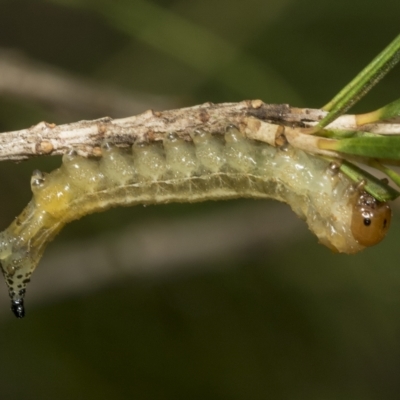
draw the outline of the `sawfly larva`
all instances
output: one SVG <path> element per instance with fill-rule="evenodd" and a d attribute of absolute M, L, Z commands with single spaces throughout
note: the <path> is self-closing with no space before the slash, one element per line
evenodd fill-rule
<path fill-rule="evenodd" d="M 202 131 L 194 131 L 190 137 L 184 139 L 173 133 L 166 134 L 161 142 L 137 142 L 128 150 L 116 147 L 109 143 L 103 145 L 101 159 L 84 158 L 71 151 L 63 157 L 61 167 L 48 174 L 35 171 L 32 176 L 31 183 L 33 198 L 25 209 L 0 236 L 0 257 L 2 268 L 9 290 L 14 314 L 20 318 L 24 316 L 24 300 L 25 288 L 47 245 L 65 224 L 90 213 L 98 212 L 117 206 L 229 199 L 242 197 L 260 199 L 271 198 L 288 203 L 299 217 L 305 220 L 320 242 L 337 252 L 355 253 L 382 240 L 389 228 L 391 212 L 387 204 L 378 202 L 372 197 L 354 186 L 350 180 L 339 171 L 330 168 L 328 161 L 304 152 L 289 145 L 277 148 L 263 142 L 245 138 L 237 128 L 230 126 L 223 135 Z"/>

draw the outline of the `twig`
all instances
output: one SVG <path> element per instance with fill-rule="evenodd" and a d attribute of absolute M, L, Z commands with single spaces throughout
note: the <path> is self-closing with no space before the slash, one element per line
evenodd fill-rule
<path fill-rule="evenodd" d="M 42 122 L 31 128 L 0 134 L 0 160 L 21 160 L 36 156 L 47 155 L 61 155 L 73 149 L 83 156 L 101 156 L 100 146 L 105 140 L 120 146 L 128 146 L 137 141 L 153 141 L 162 140 L 163 135 L 169 132 L 175 132 L 180 136 L 189 140 L 189 134 L 198 128 L 213 132 L 224 132 L 227 125 L 234 124 L 249 137 L 273 144 L 279 135 L 284 132 L 279 129 L 282 125 L 288 127 L 286 134 L 288 141 L 295 141 L 295 146 L 316 153 L 334 156 L 335 152 L 315 149 L 309 143 L 310 135 L 303 134 L 303 140 L 298 138 L 301 133 L 297 128 L 293 134 L 293 128 L 313 127 L 327 113 L 318 109 L 296 108 L 285 105 L 266 104 L 259 100 L 250 100 L 237 103 L 212 104 L 208 103 L 187 108 L 158 112 L 150 110 L 139 115 L 121 119 L 104 118 L 91 121 L 83 121 L 62 125 L 58 125 Z M 362 126 L 364 131 L 377 132 L 384 134 L 400 134 L 400 124 L 377 123 Z M 354 115 L 346 115 L 339 118 L 328 126 L 332 129 L 357 130 Z"/>

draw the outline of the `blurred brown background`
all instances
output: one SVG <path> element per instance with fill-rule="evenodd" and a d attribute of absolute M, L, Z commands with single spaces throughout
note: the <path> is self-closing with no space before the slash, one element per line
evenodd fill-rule
<path fill-rule="evenodd" d="M 356 256 L 335 255 L 321 245 L 286 205 L 255 200 L 208 203 L 126 208 L 87 217 L 68 226 L 48 249 L 27 291 L 27 318 L 17 321 L 10 312 L 5 284 L 0 295 L 0 397 L 6 399 L 330 399 L 395 399 L 400 391 L 400 323 L 399 212 L 396 208 L 391 230 L 385 242 Z M 192 1 L 98 0 L 1 0 L 0 5 L 0 132 L 24 128 L 44 120 L 58 124 L 106 116 L 125 117 L 153 108 L 164 109 L 209 102 L 228 102 L 259 98 L 267 102 L 313 107 L 322 106 L 398 34 L 400 3 L 387 0 L 377 2 L 333 0 L 322 2 L 307 0 Z M 35 168 L 49 171 L 60 164 L 58 157 L 0 164 L 0 229 L 4 229 L 30 200 L 29 178 Z M 399 97 L 400 72 L 398 67 L 354 109 L 367 112 Z"/>

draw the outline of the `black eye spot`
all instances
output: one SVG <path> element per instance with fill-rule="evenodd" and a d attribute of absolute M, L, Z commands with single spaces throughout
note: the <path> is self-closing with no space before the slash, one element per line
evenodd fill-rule
<path fill-rule="evenodd" d="M 370 226 L 371 224 L 371 219 L 367 218 L 364 218 L 364 222 L 363 220 L 365 226 Z"/>
<path fill-rule="evenodd" d="M 383 228 L 386 228 L 387 224 L 387 219 L 384 219 L 383 224 Z"/>

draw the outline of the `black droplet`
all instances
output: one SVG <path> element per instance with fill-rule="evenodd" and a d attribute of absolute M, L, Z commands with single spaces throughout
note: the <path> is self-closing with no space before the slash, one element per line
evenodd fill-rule
<path fill-rule="evenodd" d="M 12 300 L 11 303 L 11 309 L 14 314 L 17 318 L 23 318 L 25 315 L 24 303 L 23 299 L 20 299 L 16 300 Z"/>

